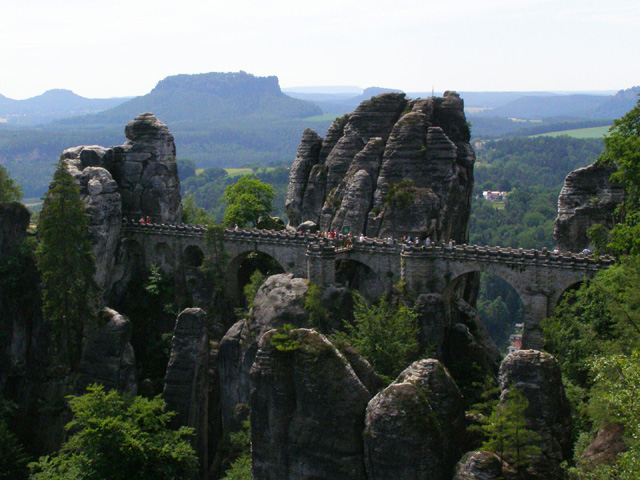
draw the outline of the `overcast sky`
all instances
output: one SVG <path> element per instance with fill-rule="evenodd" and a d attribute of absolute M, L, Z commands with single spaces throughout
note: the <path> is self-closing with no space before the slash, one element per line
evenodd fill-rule
<path fill-rule="evenodd" d="M 173 74 L 242 70 L 259 76 L 278 75 L 281 87 L 332 85 L 378 86 L 413 91 L 435 91 L 618 90 L 640 84 L 640 1 L 632 0 L 326 0 L 311 3 L 300 0 L 15 0 L 2 5 L 0 20 L 0 94 L 17 99 L 29 98 L 52 88 L 66 88 L 88 98 L 144 95 L 162 79 Z"/>

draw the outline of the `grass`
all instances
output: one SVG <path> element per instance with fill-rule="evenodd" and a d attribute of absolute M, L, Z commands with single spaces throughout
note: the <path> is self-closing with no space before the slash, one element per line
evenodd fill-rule
<path fill-rule="evenodd" d="M 247 167 L 245 168 L 224 168 L 224 169 L 229 177 L 234 177 L 253 173 L 253 169 Z M 196 175 L 200 174 L 206 169 L 196 169 Z M 266 170 L 268 172 L 273 171 L 276 167 L 267 167 Z"/>
<path fill-rule="evenodd" d="M 341 116 L 340 114 L 332 113 L 323 113 L 325 114 L 308 117 L 305 118 L 306 121 L 332 121 Z"/>
<path fill-rule="evenodd" d="M 545 136 L 554 137 L 561 136 L 565 135 L 570 137 L 582 139 L 591 138 L 601 138 L 607 134 L 610 126 L 603 126 L 601 127 L 593 127 L 580 129 L 561 131 L 555 132 L 551 132 L 538 135 L 534 135 L 533 137 Z"/>
<path fill-rule="evenodd" d="M 239 176 L 253 173 L 253 170 L 250 168 L 225 168 L 225 172 L 226 171 L 228 176 L 231 177 Z"/>

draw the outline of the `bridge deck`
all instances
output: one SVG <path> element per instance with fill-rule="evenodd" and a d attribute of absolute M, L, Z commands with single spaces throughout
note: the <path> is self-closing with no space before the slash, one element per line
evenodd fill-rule
<path fill-rule="evenodd" d="M 493 246 L 465 245 L 431 244 L 432 245 L 409 246 L 396 239 L 390 242 L 386 239 L 366 238 L 361 242 L 352 238 L 349 246 L 345 239 L 329 239 L 311 234 L 302 234 L 283 231 L 248 229 L 224 229 L 224 240 L 231 243 L 240 242 L 275 243 L 314 249 L 333 250 L 338 254 L 346 254 L 350 252 L 365 251 L 372 253 L 434 257 L 459 261 L 468 260 L 526 265 L 539 264 L 557 268 L 598 270 L 606 268 L 615 262 L 615 258 L 607 255 L 598 257 L 581 253 L 566 252 L 554 254 L 545 248 L 541 250 Z M 204 240 L 207 230 L 207 226 L 184 224 L 144 224 L 124 221 L 123 228 L 126 233 L 149 235 L 189 237 Z"/>

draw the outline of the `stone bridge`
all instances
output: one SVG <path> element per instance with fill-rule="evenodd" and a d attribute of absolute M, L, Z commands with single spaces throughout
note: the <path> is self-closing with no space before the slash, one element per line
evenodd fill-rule
<path fill-rule="evenodd" d="M 343 271 L 355 266 L 359 268 L 359 285 L 349 285 L 356 288 L 366 286 L 366 290 L 382 293 L 399 280 L 404 280 L 409 291 L 415 293 L 440 293 L 448 299 L 453 288 L 465 275 L 476 272 L 487 272 L 504 278 L 518 293 L 525 308 L 525 327 L 522 345 L 527 348 L 542 348 L 541 320 L 552 314 L 564 292 L 611 265 L 615 260 L 610 257 L 595 258 L 581 254 L 566 253 L 555 255 L 548 251 L 462 245 L 437 245 L 412 247 L 379 239 L 366 239 L 362 242 L 354 241 L 349 247 L 342 241 L 324 239 L 314 235 L 262 230 L 225 230 L 223 236 L 225 259 L 227 267 L 225 291 L 239 300 L 238 270 L 243 260 L 252 253 L 259 252 L 271 257 L 286 271 L 320 285 L 343 280 Z M 125 222 L 120 234 L 120 244 L 135 244 L 145 266 L 158 265 L 165 271 L 173 273 L 182 269 L 187 277 L 197 275 L 204 258 L 216 256 L 205 243 L 206 226 L 142 224 Z"/>

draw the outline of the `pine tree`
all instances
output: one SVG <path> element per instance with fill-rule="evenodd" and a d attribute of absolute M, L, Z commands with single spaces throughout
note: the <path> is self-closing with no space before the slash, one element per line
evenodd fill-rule
<path fill-rule="evenodd" d="M 483 428 L 488 438 L 481 448 L 495 453 L 500 459 L 509 463 L 520 473 L 531 463 L 531 457 L 540 454 L 540 449 L 534 444 L 539 438 L 538 434 L 528 429 L 525 415 L 525 411 L 528 406 L 528 401 L 518 389 L 514 388 L 507 393 L 506 398 L 495 406 L 487 423 Z"/>
<path fill-rule="evenodd" d="M 43 298 L 43 315 L 50 325 L 53 339 L 54 355 L 56 360 L 74 370 L 80 360 L 81 346 L 84 326 L 95 317 L 98 288 L 93 278 L 95 267 L 89 235 L 88 217 L 77 186 L 61 159 L 54 174 L 52 185 L 45 198 L 38 226 L 39 244 L 37 252 L 39 266 L 42 276 Z"/>

